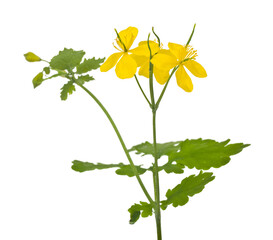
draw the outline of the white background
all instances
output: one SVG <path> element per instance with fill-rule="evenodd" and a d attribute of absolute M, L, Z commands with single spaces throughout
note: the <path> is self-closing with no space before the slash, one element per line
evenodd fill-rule
<path fill-rule="evenodd" d="M 271 0 L 250 1 L 237 0 L 221 1 L 217 0 L 165 1 L 57 1 L 18 1 L 1 1 L 0 8 L 1 38 L 0 53 L 1 68 L 0 119 L 0 190 L 0 240 L 53 240 L 156 239 L 154 217 L 141 219 L 133 226 L 128 224 L 129 216 L 127 209 L 136 202 L 146 200 L 136 180 L 125 176 L 118 176 L 111 170 L 78 173 L 71 170 L 71 162 L 75 159 L 85 161 L 110 163 L 127 162 L 119 142 L 107 119 L 98 107 L 86 93 L 79 89 L 65 101 L 61 101 L 59 95 L 64 79 L 59 78 L 46 82 L 34 90 L 31 80 L 46 65 L 42 63 L 28 63 L 22 55 L 30 50 L 48 61 L 65 47 L 86 51 L 86 57 L 106 57 L 115 52 L 112 43 L 115 37 L 114 28 L 121 30 L 133 25 L 140 30 L 134 46 L 146 39 L 153 25 L 166 48 L 169 41 L 185 45 L 194 23 L 198 24 L 191 43 L 198 51 L 198 61 L 207 69 L 208 77 L 203 79 L 192 77 L 194 88 L 193 93 L 186 93 L 176 85 L 175 78 L 171 81 L 158 112 L 158 142 L 199 138 L 209 138 L 221 141 L 230 138 L 232 143 L 241 142 L 252 144 L 241 153 L 233 157 L 229 164 L 219 169 L 212 169 L 216 176 L 215 180 L 207 185 L 203 192 L 191 198 L 185 206 L 176 208 L 170 207 L 162 213 L 163 239 L 180 239 L 191 240 L 204 239 L 217 240 L 258 239 L 273 240 L 272 225 L 272 118 L 273 83 L 272 74 L 272 19 Z M 151 113 L 136 84 L 135 79 L 119 80 L 113 70 L 106 73 L 94 72 L 95 81 L 86 84 L 105 105 L 114 118 L 128 147 L 152 139 Z M 160 176 L 162 199 L 168 188 L 172 188 L 182 180 L 182 175 L 168 175 L 163 172 Z M 152 176 L 148 174 L 142 178 L 149 190 L 152 191 Z M 148 163 L 152 159 L 133 156 L 136 164 Z M 148 79 L 140 78 L 141 83 L 147 92 Z M 161 86 L 156 83 L 156 93 L 160 92 Z M 192 169 L 185 174 L 198 173 Z"/>

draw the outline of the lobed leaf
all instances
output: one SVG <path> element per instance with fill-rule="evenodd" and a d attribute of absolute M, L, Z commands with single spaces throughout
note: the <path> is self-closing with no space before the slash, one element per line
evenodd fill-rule
<path fill-rule="evenodd" d="M 161 207 L 162 209 L 166 209 L 168 205 L 172 204 L 174 207 L 181 206 L 185 205 L 189 200 L 189 196 L 193 196 L 198 193 L 199 193 L 204 189 L 205 185 L 214 179 L 213 173 L 207 172 L 203 173 L 201 170 L 200 173 L 196 176 L 197 175 L 192 175 L 182 180 L 182 182 L 172 189 L 173 190 L 169 189 L 166 194 L 167 200 L 162 201 L 161 203 Z"/>
<path fill-rule="evenodd" d="M 66 100 L 68 96 L 68 93 L 70 96 L 73 92 L 74 91 L 76 90 L 74 84 L 72 83 L 74 82 L 70 80 L 70 82 L 69 80 L 66 84 L 65 83 L 61 89 L 61 100 Z"/>
<path fill-rule="evenodd" d="M 173 152 L 175 152 L 179 150 L 178 142 L 169 142 L 165 143 L 157 143 L 157 157 L 158 159 L 164 155 L 168 155 Z M 146 141 L 145 143 L 142 143 L 138 145 L 133 146 L 129 151 L 136 151 L 136 154 L 142 154 L 142 156 L 146 155 L 150 155 L 154 156 L 154 145 Z"/>
<path fill-rule="evenodd" d="M 130 214 L 130 219 L 129 223 L 132 224 L 134 224 L 139 218 L 141 215 L 144 218 L 150 216 L 152 216 L 153 212 L 153 208 L 152 208 L 151 204 L 144 202 L 140 201 L 140 204 L 135 204 L 131 206 L 128 210 Z"/>
<path fill-rule="evenodd" d="M 92 80 L 93 80 L 95 79 L 91 76 L 87 74 L 88 75 L 82 75 L 78 77 L 75 81 L 79 84 L 82 85 L 86 82 L 88 82 Z"/>
<path fill-rule="evenodd" d="M 159 167 L 159 171 L 163 170 L 167 173 L 173 173 L 180 174 L 184 172 L 183 168 L 185 167 L 185 166 L 179 163 L 174 163 L 170 161 L 164 165 Z"/>
<path fill-rule="evenodd" d="M 130 177 L 131 177 L 135 176 L 132 169 L 130 165 L 126 165 L 122 163 L 114 164 L 105 164 L 99 163 L 95 164 L 87 162 L 77 161 L 79 160 L 74 160 L 73 162 L 72 169 L 79 172 L 91 171 L 96 169 L 100 170 L 103 169 L 114 168 L 118 168 L 115 172 L 119 175 L 126 175 Z M 140 175 L 146 172 L 148 170 L 143 168 L 142 168 L 139 166 L 135 166 L 137 170 L 139 175 Z"/>
<path fill-rule="evenodd" d="M 64 50 L 59 52 L 59 54 L 51 59 L 50 64 L 51 68 L 61 70 L 71 70 L 80 64 L 80 63 L 82 59 L 85 54 L 85 52 L 81 50 L 82 51 L 75 51 L 72 49 L 68 49 L 64 48 Z"/>
<path fill-rule="evenodd" d="M 77 66 L 77 74 L 80 74 L 88 72 L 92 70 L 94 70 L 100 67 L 100 64 L 104 62 L 105 58 L 102 59 L 98 58 L 100 59 L 95 59 L 95 57 L 91 58 L 93 59 L 85 59 L 81 64 Z"/>
<path fill-rule="evenodd" d="M 207 170 L 211 168 L 211 167 L 218 168 L 226 164 L 230 161 L 230 156 L 238 153 L 242 151 L 246 147 L 250 145 L 241 143 L 231 144 L 227 145 L 230 140 L 228 140 L 221 142 L 217 142 L 209 139 L 205 140 L 200 139 L 180 141 L 179 146 L 179 151 L 173 152 L 169 155 L 169 160 L 182 164 L 190 168 L 193 168 Z"/>

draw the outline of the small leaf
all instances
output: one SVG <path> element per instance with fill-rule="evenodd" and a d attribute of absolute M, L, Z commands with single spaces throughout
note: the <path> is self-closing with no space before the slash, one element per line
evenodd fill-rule
<path fill-rule="evenodd" d="M 74 85 L 73 82 L 74 81 L 68 81 L 61 89 L 61 100 L 66 100 L 68 96 L 68 93 L 70 96 L 73 92 L 74 91 L 76 90 Z"/>
<path fill-rule="evenodd" d="M 180 174 L 184 172 L 183 168 L 185 167 L 185 166 L 179 163 L 174 163 L 169 161 L 169 162 L 164 165 L 159 167 L 159 171 L 163 170 L 167 173 L 173 173 Z"/>
<path fill-rule="evenodd" d="M 128 210 L 130 214 L 130 219 L 129 223 L 132 224 L 133 224 L 139 219 L 140 215 L 144 218 L 150 216 L 152 216 L 153 212 L 153 208 L 152 208 L 151 204 L 144 202 L 140 201 L 140 204 L 135 204 L 131 206 Z"/>
<path fill-rule="evenodd" d="M 121 175 L 126 175 L 130 177 L 136 176 L 135 175 L 133 171 L 133 170 L 130 165 L 122 165 L 124 166 L 120 166 L 120 168 L 116 170 L 116 174 Z M 148 170 L 143 168 L 142 168 L 139 166 L 135 166 L 139 175 L 145 174 L 144 173 Z"/>
<path fill-rule="evenodd" d="M 174 207 L 181 206 L 185 205 L 188 201 L 189 200 L 189 196 L 193 196 L 198 193 L 199 193 L 204 189 L 205 185 L 214 179 L 213 173 L 207 172 L 203 173 L 201 170 L 200 173 L 196 176 L 197 175 L 192 175 L 182 180 L 182 182 L 172 189 L 173 190 L 169 189 L 166 194 L 167 200 L 162 201 L 161 204 L 162 202 L 161 208 L 164 209 L 171 203 Z"/>
<path fill-rule="evenodd" d="M 79 160 L 74 160 L 73 162 L 72 169 L 79 172 L 91 171 L 97 169 L 102 170 L 100 169 L 116 168 L 120 168 L 116 170 L 116 173 L 119 175 L 126 175 L 130 177 L 134 176 L 134 174 L 132 170 L 130 165 L 126 165 L 122 163 L 114 164 L 105 164 L 99 163 L 95 164 L 87 162 L 77 161 Z M 135 166 L 139 174 L 140 175 L 146 172 L 148 170 L 143 168 L 142 168 L 139 166 Z"/>
<path fill-rule="evenodd" d="M 105 58 L 101 59 L 95 59 L 94 57 L 91 59 L 85 59 L 81 64 L 77 66 L 77 73 L 80 74 L 88 72 L 92 70 L 94 70 L 100 67 L 100 64 L 104 62 Z"/>
<path fill-rule="evenodd" d="M 218 168 L 226 164 L 230 161 L 230 156 L 238 153 L 242 151 L 246 147 L 250 145 L 241 143 L 231 144 L 227 145 L 230 140 L 227 140 L 223 142 L 218 142 L 209 139 L 205 140 L 199 139 L 191 140 L 187 140 L 179 142 L 179 151 L 171 153 L 169 156 L 169 161 L 175 161 L 188 167 L 193 168 L 207 170 L 211 168 L 211 167 Z"/>
<path fill-rule="evenodd" d="M 34 62 L 41 61 L 41 58 L 34 54 L 35 53 L 29 52 L 25 54 L 24 55 L 25 59 L 30 62 Z"/>
<path fill-rule="evenodd" d="M 87 75 L 81 75 L 83 76 L 79 76 L 76 80 L 77 83 L 81 85 L 82 85 L 86 82 L 88 82 L 92 80 L 93 80 L 95 79 L 91 76 Z"/>
<path fill-rule="evenodd" d="M 64 50 L 59 52 L 59 54 L 51 59 L 50 64 L 51 68 L 61 70 L 67 70 L 71 71 L 74 68 L 79 65 L 85 53 L 84 51 L 75 51 L 72 49 L 67 49 L 65 48 Z"/>
<path fill-rule="evenodd" d="M 43 72 L 38 73 L 35 77 L 34 77 L 32 81 L 34 88 L 35 88 L 40 85 L 43 81 L 44 80 L 43 77 Z"/>
<path fill-rule="evenodd" d="M 168 142 L 166 143 L 160 144 L 159 142 L 157 145 L 157 154 L 158 160 L 161 156 L 165 155 L 168 155 L 173 152 L 175 152 L 179 150 L 178 142 Z M 147 142 L 137 145 L 133 146 L 129 151 L 136 151 L 136 154 L 142 154 L 142 156 L 147 155 L 153 155 L 154 157 L 154 148 L 153 144 L 150 143 L 146 141 Z"/>

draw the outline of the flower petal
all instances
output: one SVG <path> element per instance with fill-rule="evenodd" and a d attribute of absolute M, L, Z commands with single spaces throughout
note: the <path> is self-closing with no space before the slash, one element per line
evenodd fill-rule
<path fill-rule="evenodd" d="M 122 55 L 123 53 L 121 52 L 119 53 L 115 53 L 109 56 L 108 58 L 100 67 L 101 72 L 105 72 L 109 70 L 114 67 L 119 59 Z"/>
<path fill-rule="evenodd" d="M 157 53 L 151 60 L 151 61 L 157 69 L 158 68 L 164 70 L 169 70 L 178 65 L 179 63 L 173 55 L 162 53 Z"/>
<path fill-rule="evenodd" d="M 148 57 L 150 57 L 150 51 L 148 47 L 147 41 L 141 41 L 139 44 L 139 46 L 129 51 L 132 53 L 138 55 L 142 55 Z M 159 51 L 160 49 L 158 45 L 159 44 L 154 41 L 149 41 L 149 43 L 152 54 L 153 55 Z"/>
<path fill-rule="evenodd" d="M 140 56 L 133 54 L 129 55 L 136 61 L 138 67 L 142 66 L 144 64 L 148 61 L 149 61 L 149 58 L 144 56 Z"/>
<path fill-rule="evenodd" d="M 191 92 L 193 89 L 193 85 L 191 79 L 185 70 L 183 66 L 181 66 L 177 69 L 176 74 L 176 78 L 178 86 L 180 87 L 187 92 Z"/>
<path fill-rule="evenodd" d="M 186 54 L 186 50 L 185 47 L 179 44 L 173 43 L 168 43 L 168 46 L 172 54 L 175 55 L 176 58 L 180 61 L 181 61 L 185 58 Z"/>
<path fill-rule="evenodd" d="M 155 67 L 153 68 L 154 72 L 154 75 L 157 82 L 162 85 L 166 83 L 169 77 L 169 70 L 162 70 Z"/>
<path fill-rule="evenodd" d="M 120 35 L 121 40 L 124 44 L 127 50 L 129 50 L 135 39 L 138 33 L 138 29 L 134 27 L 128 27 L 128 28 L 119 32 L 119 37 Z M 119 46 L 123 49 L 123 47 L 121 43 L 120 43 L 118 39 L 117 38 L 117 42 Z"/>
<path fill-rule="evenodd" d="M 150 66 L 149 61 L 150 60 L 146 61 L 146 63 L 141 66 L 138 73 L 140 73 L 138 74 L 147 78 L 149 78 L 149 64 Z"/>
<path fill-rule="evenodd" d="M 195 76 L 201 78 L 207 77 L 207 75 L 206 71 L 203 67 L 202 65 L 197 62 L 193 60 L 190 60 L 183 63 L 183 65 L 185 65 L 190 72 Z"/>
<path fill-rule="evenodd" d="M 122 79 L 131 78 L 133 77 L 136 72 L 137 68 L 137 64 L 133 58 L 127 53 L 126 52 L 117 64 L 115 71 L 117 76 Z"/>

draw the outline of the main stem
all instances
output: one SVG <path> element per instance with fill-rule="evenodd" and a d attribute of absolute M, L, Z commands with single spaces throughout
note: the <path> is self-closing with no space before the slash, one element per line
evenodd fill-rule
<path fill-rule="evenodd" d="M 158 165 L 157 149 L 156 134 L 156 115 L 157 107 L 155 102 L 153 84 L 153 65 L 150 61 L 149 72 L 149 78 L 150 90 L 153 118 L 153 140 L 154 152 L 154 156 L 153 175 L 154 190 L 155 202 L 155 207 L 154 205 L 156 223 L 157 233 L 157 238 L 158 240 L 162 240 L 161 223 L 161 219 L 160 198 L 159 182 Z"/>
<path fill-rule="evenodd" d="M 80 84 L 77 85 L 79 86 L 90 95 L 103 111 L 107 117 L 111 124 L 114 129 L 115 133 L 116 133 L 118 138 L 127 157 L 133 170 L 134 174 L 136 177 L 144 193 L 149 201 L 151 205 L 154 205 L 154 201 L 153 200 L 149 194 L 142 181 L 133 162 L 131 158 L 128 150 L 121 136 L 119 131 L 116 126 L 113 120 L 108 112 L 102 104 L 95 96 L 95 95 L 82 85 Z"/>

